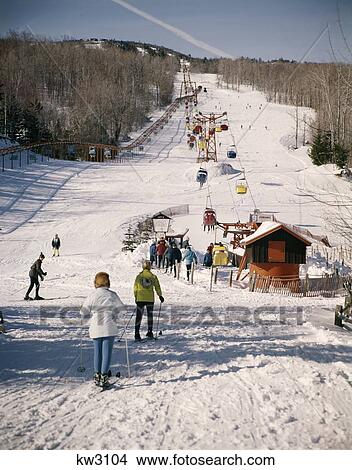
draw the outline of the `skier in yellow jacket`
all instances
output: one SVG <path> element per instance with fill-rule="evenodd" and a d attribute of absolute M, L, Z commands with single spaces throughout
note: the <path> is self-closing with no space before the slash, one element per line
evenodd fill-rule
<path fill-rule="evenodd" d="M 156 292 L 162 304 L 164 301 L 158 278 L 151 271 L 151 262 L 147 260 L 143 262 L 143 271 L 137 275 L 134 285 L 134 294 L 137 307 L 136 309 L 135 338 L 136 341 L 141 341 L 140 329 L 144 308 L 146 306 L 148 321 L 148 331 L 146 335 L 148 339 L 153 339 L 153 319 L 154 297 L 154 289 Z"/>

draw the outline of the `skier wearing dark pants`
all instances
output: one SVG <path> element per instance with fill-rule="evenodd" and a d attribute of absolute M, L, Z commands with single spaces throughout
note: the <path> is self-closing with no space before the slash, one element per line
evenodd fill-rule
<path fill-rule="evenodd" d="M 157 265 L 159 269 L 162 268 L 164 268 L 165 262 L 164 254 L 165 254 L 167 247 L 166 241 L 162 238 L 158 243 L 157 248 L 156 246 L 157 258 Z"/>
<path fill-rule="evenodd" d="M 153 241 L 149 249 L 151 265 L 153 266 L 154 263 L 157 263 L 157 254 L 156 243 L 157 242 Z"/>
<path fill-rule="evenodd" d="M 152 333 L 153 329 L 153 315 L 154 303 L 152 302 L 136 302 L 136 307 L 137 305 L 136 312 L 135 333 L 135 339 L 138 340 L 140 339 L 140 327 L 143 315 L 144 308 L 146 308 L 147 314 L 148 331 L 147 336 L 151 330 Z"/>
<path fill-rule="evenodd" d="M 42 263 L 42 262 L 45 258 L 44 254 L 40 253 L 39 257 L 31 267 L 30 271 L 29 272 L 30 281 L 30 285 L 24 298 L 24 300 L 34 300 L 29 296 L 34 286 L 36 286 L 36 294 L 34 298 L 36 300 L 43 300 L 43 298 L 39 296 L 39 291 L 40 287 L 39 278 L 39 276 L 42 281 L 47 274 L 47 273 L 43 271 L 41 267 Z"/>
<path fill-rule="evenodd" d="M 117 318 L 119 312 L 124 306 L 116 292 L 110 290 L 110 282 L 109 275 L 103 271 L 96 274 L 94 281 L 95 290 L 91 295 L 87 297 L 83 304 L 80 312 L 83 319 L 90 318 L 89 333 L 90 337 L 93 341 L 94 349 L 94 381 L 96 385 L 105 388 L 109 386 L 108 377 L 108 373 L 110 366 L 114 340 L 118 333 Z"/>
<path fill-rule="evenodd" d="M 180 250 L 174 242 L 170 248 L 169 247 L 168 259 L 169 257 L 169 261 L 170 275 L 174 270 L 174 277 L 177 277 L 177 267 L 176 269 L 177 264 L 181 262 L 182 258 L 182 254 Z"/>
<path fill-rule="evenodd" d="M 52 241 L 53 255 L 53 257 L 57 256 L 58 258 L 59 254 L 59 251 L 61 244 L 60 238 L 59 238 L 58 234 L 56 234 Z"/>
<path fill-rule="evenodd" d="M 208 247 L 205 256 L 204 254 L 203 262 L 203 266 L 207 267 L 211 267 L 212 265 L 212 254 Z"/>
<path fill-rule="evenodd" d="M 190 245 L 186 248 L 186 249 L 182 258 L 185 263 L 186 267 L 187 275 L 187 281 L 191 280 L 190 279 L 190 275 L 193 263 L 197 264 L 198 262 L 197 257 L 194 251 L 192 251 L 192 249 Z"/>
<path fill-rule="evenodd" d="M 148 329 L 147 336 L 149 339 L 153 339 L 153 319 L 154 297 L 154 290 L 155 290 L 161 302 L 164 302 L 158 278 L 151 271 L 151 262 L 147 260 L 143 262 L 143 271 L 137 275 L 134 285 L 134 295 L 137 308 L 136 309 L 135 336 L 136 341 L 141 341 L 140 329 L 144 308 L 147 310 L 148 324 Z"/>

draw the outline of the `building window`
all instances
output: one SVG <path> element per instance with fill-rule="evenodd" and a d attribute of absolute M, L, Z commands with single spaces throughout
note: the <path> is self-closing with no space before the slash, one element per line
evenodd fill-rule
<path fill-rule="evenodd" d="M 285 261 L 285 241 L 268 241 L 268 262 L 280 262 L 284 263 Z"/>

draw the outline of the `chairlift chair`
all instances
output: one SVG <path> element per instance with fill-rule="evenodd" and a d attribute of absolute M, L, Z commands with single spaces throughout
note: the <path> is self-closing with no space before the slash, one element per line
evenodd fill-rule
<path fill-rule="evenodd" d="M 104 158 L 107 158 L 108 159 L 112 157 L 112 153 L 111 148 L 106 147 L 105 149 L 104 147 Z"/>
<path fill-rule="evenodd" d="M 245 194 L 247 193 L 247 189 L 248 187 L 245 179 L 241 179 L 236 182 L 236 193 L 239 194 Z"/>
<path fill-rule="evenodd" d="M 200 168 L 197 173 L 196 180 L 198 182 L 202 184 L 203 184 L 207 181 L 208 173 L 206 169 Z"/>
<path fill-rule="evenodd" d="M 210 208 L 206 208 L 203 215 L 203 219 L 204 231 L 207 227 L 209 232 L 211 228 L 213 230 L 216 224 L 216 213 L 214 209 Z"/>
<path fill-rule="evenodd" d="M 89 153 L 88 151 L 90 159 L 95 159 L 96 155 L 96 148 L 94 147 L 89 147 Z"/>

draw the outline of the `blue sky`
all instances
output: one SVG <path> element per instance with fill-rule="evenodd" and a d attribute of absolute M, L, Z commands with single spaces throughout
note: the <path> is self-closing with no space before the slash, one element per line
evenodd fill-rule
<path fill-rule="evenodd" d="M 129 4 L 191 35 L 196 39 L 235 57 L 246 56 L 266 59 L 282 57 L 299 61 L 329 22 L 334 51 L 339 60 L 352 60 L 351 55 L 345 45 L 340 31 L 335 0 L 172 0 L 127 0 Z M 216 56 L 211 51 L 203 49 L 157 24 L 151 22 L 111 0 L 0 0 L 0 31 L 3 35 L 9 30 L 28 30 L 27 25 L 37 34 L 46 35 L 58 39 L 66 35 L 78 38 L 99 37 L 141 41 L 163 45 L 196 56 Z M 352 0 L 339 0 L 339 5 L 343 30 L 352 51 Z M 333 60 L 327 33 L 325 33 L 305 59 L 309 61 L 322 61 Z"/>

